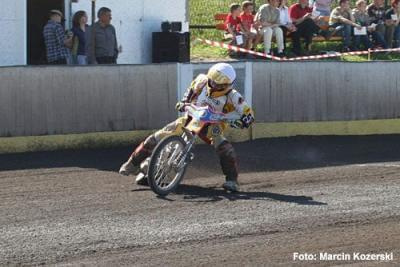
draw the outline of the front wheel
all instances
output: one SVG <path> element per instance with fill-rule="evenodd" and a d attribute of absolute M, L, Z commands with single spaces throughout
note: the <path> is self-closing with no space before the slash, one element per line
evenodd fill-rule
<path fill-rule="evenodd" d="M 181 136 L 169 136 L 161 140 L 154 150 L 151 157 L 148 170 L 148 181 L 151 188 L 156 194 L 163 196 L 167 195 L 175 190 L 178 186 L 183 177 L 187 167 L 187 163 L 184 159 L 187 153 L 185 150 L 186 144 Z"/>

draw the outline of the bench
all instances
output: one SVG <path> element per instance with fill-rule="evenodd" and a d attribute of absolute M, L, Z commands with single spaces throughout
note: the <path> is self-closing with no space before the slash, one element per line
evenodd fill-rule
<path fill-rule="evenodd" d="M 219 13 L 214 15 L 214 19 L 216 23 L 214 27 L 218 30 L 225 31 L 225 23 L 224 23 L 228 14 L 226 13 Z M 323 24 L 318 26 L 323 30 L 328 30 L 329 26 L 329 16 L 323 16 L 322 19 Z M 324 37 L 320 36 L 315 36 L 312 41 L 318 42 L 327 41 Z M 341 41 L 343 37 L 337 36 L 333 36 L 328 40 L 331 41 Z M 290 36 L 287 36 L 287 40 L 290 41 Z"/>

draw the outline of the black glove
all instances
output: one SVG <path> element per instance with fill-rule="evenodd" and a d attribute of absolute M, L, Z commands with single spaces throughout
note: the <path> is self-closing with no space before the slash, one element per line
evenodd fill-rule
<path fill-rule="evenodd" d="M 243 126 L 242 128 L 249 128 L 250 125 L 254 122 L 254 118 L 252 114 L 247 114 L 249 115 L 243 115 L 241 119 L 239 120 L 241 121 Z"/>

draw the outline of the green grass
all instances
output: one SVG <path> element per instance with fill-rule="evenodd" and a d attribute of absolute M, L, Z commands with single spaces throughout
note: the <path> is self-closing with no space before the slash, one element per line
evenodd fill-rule
<path fill-rule="evenodd" d="M 0 154 L 45 151 L 85 149 L 103 148 L 125 146 L 137 144 L 152 132 L 151 130 L 142 130 L 140 131 L 110 132 L 89 133 L 83 134 L 55 135 L 39 136 L 13 137 L 0 137 Z"/>
<path fill-rule="evenodd" d="M 207 60 L 228 59 L 228 51 L 224 49 L 215 47 L 211 47 L 207 45 L 203 44 L 197 44 L 192 46 L 191 54 L 192 58 L 192 59 L 199 60 Z"/>

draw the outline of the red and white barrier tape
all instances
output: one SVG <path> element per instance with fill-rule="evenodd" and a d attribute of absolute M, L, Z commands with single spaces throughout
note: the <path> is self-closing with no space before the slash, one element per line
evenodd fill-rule
<path fill-rule="evenodd" d="M 290 61 L 304 60 L 315 59 L 330 58 L 351 55 L 364 55 L 372 53 L 385 52 L 389 52 L 400 51 L 400 48 L 394 48 L 390 49 L 372 49 L 365 51 L 354 51 L 341 53 L 337 52 L 334 52 L 321 55 L 307 56 L 301 57 L 287 58 L 283 60 Z"/>
<path fill-rule="evenodd" d="M 203 43 L 216 47 L 224 48 L 229 50 L 237 52 L 241 52 L 259 56 L 275 60 L 282 61 L 283 59 L 279 57 L 272 56 L 265 53 L 257 52 L 243 48 L 237 46 L 231 45 L 221 42 L 213 41 L 205 39 L 204 39 L 199 38 L 195 39 Z"/>
<path fill-rule="evenodd" d="M 238 52 L 246 53 L 263 57 L 279 61 L 287 61 L 308 60 L 319 59 L 337 57 L 351 55 L 364 55 L 372 53 L 400 51 L 400 48 L 382 49 L 378 49 L 363 51 L 356 51 L 340 53 L 338 52 L 329 53 L 321 55 L 305 56 L 301 57 L 287 58 L 282 58 L 269 55 L 265 53 L 257 52 L 236 46 L 227 44 L 222 42 L 213 41 L 205 39 L 197 38 L 196 40 L 211 46 L 223 48 L 233 51 Z"/>

